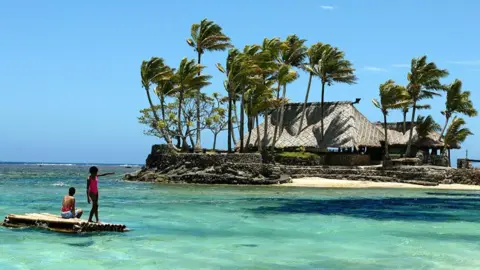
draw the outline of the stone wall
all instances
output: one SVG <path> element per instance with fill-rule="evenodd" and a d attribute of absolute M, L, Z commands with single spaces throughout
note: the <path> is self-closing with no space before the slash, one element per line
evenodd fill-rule
<path fill-rule="evenodd" d="M 441 168 L 441 169 L 425 167 L 403 166 L 393 167 L 386 170 L 380 167 L 330 166 L 304 167 L 300 166 L 282 166 L 281 169 L 283 174 L 289 175 L 293 178 L 312 177 L 318 177 L 330 179 L 340 179 L 385 182 L 397 182 L 427 185 L 437 185 L 445 181 L 448 177 L 447 172 L 454 169 Z"/>
<path fill-rule="evenodd" d="M 371 161 L 369 155 L 365 155 L 354 153 L 327 153 L 325 159 L 326 165 L 341 166 L 355 166 L 370 165 Z"/>
<path fill-rule="evenodd" d="M 472 185 L 480 185 L 480 169 L 472 168 L 474 169 L 456 169 L 450 170 L 447 174 L 446 179 L 448 179 L 444 182 L 449 183 L 463 184 Z"/>
<path fill-rule="evenodd" d="M 253 163 L 262 163 L 262 158 L 260 154 L 254 153 L 209 154 L 199 153 L 178 153 L 174 151 L 171 151 L 163 145 L 154 145 L 152 148 L 152 153 L 147 157 L 146 166 L 149 169 L 155 168 L 161 170 L 180 164 L 187 164 L 192 167 L 205 168 L 212 166 L 217 166 L 228 163 L 238 164 Z"/>
<path fill-rule="evenodd" d="M 337 166 L 362 166 L 371 164 L 370 156 L 354 153 L 323 153 L 316 157 L 303 158 L 297 157 L 290 157 L 276 156 L 275 161 L 281 164 L 285 165 L 308 166 L 318 166 L 322 165 Z"/>
<path fill-rule="evenodd" d="M 278 155 L 276 156 L 275 157 L 275 162 L 286 165 L 307 166 L 317 166 L 324 165 L 325 163 L 325 155 L 323 155 L 316 157 L 303 158 L 297 157 L 289 157 Z"/>

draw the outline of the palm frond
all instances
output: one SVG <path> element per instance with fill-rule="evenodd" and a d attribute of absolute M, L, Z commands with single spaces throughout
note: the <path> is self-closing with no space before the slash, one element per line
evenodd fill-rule
<path fill-rule="evenodd" d="M 418 135 L 420 138 L 424 138 L 428 137 L 429 134 L 436 131 L 437 132 L 441 130 L 441 126 L 437 123 L 436 123 L 431 115 L 424 117 L 419 115 L 417 118 L 417 122 L 415 127 Z"/>
<path fill-rule="evenodd" d="M 473 135 L 473 133 L 467 128 L 463 127 L 466 123 L 464 119 L 455 117 L 452 121 L 446 132 L 444 139 L 445 147 L 450 147 L 459 145 L 465 141 L 468 136 Z"/>

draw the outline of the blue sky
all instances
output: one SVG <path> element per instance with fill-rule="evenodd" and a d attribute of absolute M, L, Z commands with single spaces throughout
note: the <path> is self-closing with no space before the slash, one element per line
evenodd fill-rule
<path fill-rule="evenodd" d="M 363 98 L 357 108 L 373 121 L 382 119 L 380 112 L 373 107 L 370 100 L 377 96 L 379 84 L 390 78 L 405 85 L 408 65 L 413 57 L 425 55 L 452 74 L 443 82 L 448 83 L 458 78 L 464 81 L 464 90 L 471 90 L 474 104 L 480 104 L 479 90 L 480 64 L 480 37 L 478 33 L 480 1 L 460 1 L 408 0 L 396 1 L 374 0 L 298 0 L 294 1 L 270 0 L 233 2 L 217 0 L 195 1 L 32 1 L 3 1 L 0 11 L 0 161 L 45 161 L 142 163 L 156 139 L 143 135 L 143 128 L 137 121 L 138 111 L 148 105 L 139 77 L 139 68 L 142 60 L 155 56 L 163 57 L 168 64 L 175 67 L 183 57 L 196 57 L 184 40 L 189 36 L 191 24 L 207 18 L 221 25 L 236 47 L 242 48 L 246 44 L 260 43 L 264 37 L 284 37 L 294 33 L 307 40 L 309 44 L 321 41 L 341 48 L 357 70 L 358 85 L 337 85 L 327 88 L 326 100 L 353 100 L 357 97 Z M 215 69 L 215 62 L 225 63 L 226 52 L 206 53 L 202 60 L 213 79 L 206 92 L 223 92 L 223 76 Z M 288 97 L 295 102 L 303 100 L 308 76 L 302 73 L 300 79 L 288 87 Z M 476 143 L 478 137 L 469 137 L 462 150 L 454 152 L 454 158 L 464 155 L 467 147 L 473 158 L 480 148 Z M 443 97 L 428 101 L 432 106 L 431 113 L 439 123 L 445 121 L 439 113 L 444 105 Z M 314 80 L 311 97 L 312 102 L 320 100 L 320 84 Z M 473 132 L 480 135 L 479 119 L 466 119 Z M 205 146 L 211 146 L 212 138 L 206 132 L 202 139 Z M 390 120 L 401 120 L 400 112 L 391 114 Z M 222 147 L 226 147 L 223 135 L 217 143 Z"/>

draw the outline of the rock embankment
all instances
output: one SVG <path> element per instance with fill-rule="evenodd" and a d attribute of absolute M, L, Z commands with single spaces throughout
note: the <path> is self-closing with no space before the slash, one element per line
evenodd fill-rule
<path fill-rule="evenodd" d="M 166 183 L 191 183 L 214 184 L 238 184 L 259 185 L 278 184 L 291 182 L 291 178 L 287 175 L 283 174 L 280 167 L 269 164 L 262 164 L 262 159 L 261 155 L 254 153 L 238 154 L 240 153 L 224 154 L 208 154 L 186 153 L 178 153 L 169 150 L 166 146 L 160 145 L 153 145 L 151 154 L 147 158 L 146 166 L 139 171 L 125 176 L 123 180 L 138 181 L 142 181 Z"/>
<path fill-rule="evenodd" d="M 392 182 L 431 186 L 442 184 L 459 184 L 480 185 L 480 170 L 474 169 L 458 169 L 436 166 L 393 166 L 387 169 L 377 166 L 303 166 L 283 164 L 263 164 L 261 155 L 254 153 L 240 154 L 236 153 L 228 154 L 208 154 L 178 153 L 169 149 L 163 145 L 153 145 L 151 154 L 147 158 L 146 166 L 136 173 L 126 175 L 123 179 L 131 181 L 141 181 L 167 183 L 231 184 L 261 185 L 290 183 L 292 178 L 315 177 L 330 179 L 337 179 L 382 182 Z"/>

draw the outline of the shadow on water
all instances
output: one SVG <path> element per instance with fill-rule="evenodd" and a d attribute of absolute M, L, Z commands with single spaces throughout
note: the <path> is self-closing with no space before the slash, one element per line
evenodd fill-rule
<path fill-rule="evenodd" d="M 480 193 L 460 193 L 442 192 L 426 192 L 427 195 L 442 196 L 450 196 L 467 197 L 479 197 L 480 199 Z"/>
<path fill-rule="evenodd" d="M 67 245 L 77 247 L 88 247 L 93 245 L 96 243 L 92 240 L 88 240 L 88 241 L 76 243 L 66 243 Z"/>
<path fill-rule="evenodd" d="M 391 220 L 406 221 L 439 222 L 461 221 L 474 222 L 480 222 L 480 199 L 468 198 L 431 198 L 426 197 L 422 198 L 363 198 L 341 199 L 294 199 L 280 198 L 270 202 L 277 204 L 272 206 L 262 206 L 248 210 L 258 214 L 307 214 L 330 215 L 347 216 L 357 218 L 365 218 L 377 220 Z M 253 198 L 249 201 L 254 201 L 259 199 Z"/>

